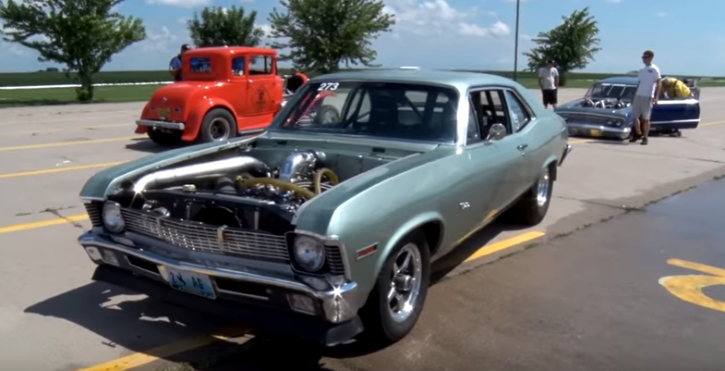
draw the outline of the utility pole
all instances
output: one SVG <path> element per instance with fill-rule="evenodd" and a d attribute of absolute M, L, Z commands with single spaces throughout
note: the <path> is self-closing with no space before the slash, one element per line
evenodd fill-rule
<path fill-rule="evenodd" d="M 517 81 L 518 54 L 519 34 L 519 29 L 520 7 L 520 0 L 516 0 L 516 13 L 515 36 L 514 66 L 513 77 L 513 81 Z"/>

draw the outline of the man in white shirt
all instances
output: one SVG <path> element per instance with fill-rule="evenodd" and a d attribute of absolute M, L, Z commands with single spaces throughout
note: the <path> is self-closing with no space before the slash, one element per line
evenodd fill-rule
<path fill-rule="evenodd" d="M 539 83 L 542 93 L 542 100 L 546 109 L 550 105 L 554 108 L 556 108 L 558 102 L 557 95 L 557 88 L 559 84 L 559 74 L 552 59 L 547 61 L 547 66 L 539 70 Z"/>
<path fill-rule="evenodd" d="M 632 104 L 632 113 L 635 118 L 635 132 L 629 142 L 634 143 L 641 138 L 641 145 L 648 145 L 648 135 L 650 128 L 650 118 L 653 106 L 656 105 L 662 88 L 661 74 L 659 68 L 653 63 L 654 53 L 648 49 L 642 56 L 642 60 L 645 65 L 638 73 L 639 83 Z"/>

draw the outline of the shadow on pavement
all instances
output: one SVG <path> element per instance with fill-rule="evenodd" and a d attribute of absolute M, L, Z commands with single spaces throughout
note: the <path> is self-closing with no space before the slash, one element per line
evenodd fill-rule
<path fill-rule="evenodd" d="M 133 143 L 125 145 L 125 148 L 131 150 L 140 152 L 144 152 L 154 154 L 188 146 L 183 144 L 172 146 L 164 146 L 157 144 L 150 140 L 145 137 L 141 137 L 143 138 Z"/>
<path fill-rule="evenodd" d="M 323 357 L 338 359 L 360 357 L 381 351 L 384 347 L 371 346 L 364 340 L 347 345 L 326 348 L 305 340 L 292 338 L 284 335 L 254 329 L 254 318 L 240 325 L 249 330 L 244 332 L 255 337 L 241 345 L 226 341 L 208 342 L 192 350 L 172 355 L 162 345 L 191 338 L 204 337 L 216 330 L 229 327 L 230 323 L 167 304 L 106 283 L 93 282 L 86 285 L 45 300 L 26 308 L 24 312 L 62 319 L 76 324 L 107 340 L 101 343 L 110 348 L 124 348 L 134 352 L 144 353 L 176 364 L 163 371 L 246 371 L 279 370 L 330 370 L 319 364 Z M 524 228 L 499 222 L 493 224 L 474 235 L 443 259 L 435 263 L 431 286 L 437 283 L 479 249 L 503 232 Z"/>

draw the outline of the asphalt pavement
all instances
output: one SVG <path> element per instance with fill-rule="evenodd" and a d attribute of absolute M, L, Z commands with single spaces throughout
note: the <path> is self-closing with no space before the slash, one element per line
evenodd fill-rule
<path fill-rule="evenodd" d="M 0 183 L 4 192 L 0 196 L 0 298 L 0 368 L 11 370 L 126 370 L 137 366 L 159 369 L 185 359 L 215 364 L 228 349 L 238 353 L 240 346 L 223 342 L 210 345 L 215 338 L 207 334 L 230 335 L 228 324 L 150 300 L 141 295 L 89 281 L 94 266 L 77 243 L 77 236 L 90 227 L 77 194 L 87 179 L 101 169 L 161 150 L 142 136 L 133 135 L 134 123 L 144 103 L 110 104 L 3 109 L 0 118 Z M 434 358 L 458 362 L 438 369 L 467 369 L 460 362 L 492 360 L 491 367 L 505 365 L 492 355 L 508 347 L 534 358 L 526 349 L 553 347 L 557 332 L 571 329 L 565 319 L 571 317 L 594 325 L 600 316 L 585 318 L 587 303 L 609 296 L 614 313 L 621 313 L 616 298 L 626 297 L 644 308 L 651 299 L 652 312 L 667 309 L 660 299 L 614 290 L 620 286 L 598 288 L 593 281 L 599 275 L 599 282 L 631 281 L 634 288 L 651 284 L 647 281 L 637 281 L 634 273 L 621 273 L 622 278 L 603 275 L 620 268 L 603 265 L 605 245 L 595 240 L 580 244 L 578 249 L 555 246 L 606 225 L 636 216 L 651 203 L 725 174 L 725 111 L 719 103 L 725 98 L 725 89 L 705 88 L 702 92 L 702 126 L 696 130 L 683 132 L 683 138 L 653 138 L 648 146 L 570 139 L 575 148 L 560 171 L 548 217 L 538 227 L 527 229 L 497 224 L 476 235 L 438 268 L 452 277 L 433 287 L 423 320 L 411 337 L 395 347 L 348 361 L 322 359 L 332 367 L 383 367 L 383 360 L 394 357 L 423 369 Z M 256 353 L 289 360 L 311 352 L 293 343 L 234 337 L 234 341 Z M 571 301 L 545 303 L 544 298 L 569 292 L 563 289 L 586 281 L 593 292 L 573 301 L 582 305 L 582 313 L 569 309 L 569 316 L 557 317 L 559 304 L 565 313 Z M 527 344 L 521 323 L 536 327 L 538 319 L 526 308 L 539 305 L 540 313 L 548 313 L 538 329 L 544 334 Z M 591 278 L 564 276 L 568 266 L 564 254 L 582 265 L 570 272 L 591 273 Z M 683 256 L 679 259 L 725 267 L 709 255 Z M 664 300 L 671 304 L 709 312 L 667 294 Z M 649 263 L 662 268 L 663 276 L 677 271 L 666 260 Z M 561 90 L 562 102 L 583 95 L 583 90 Z M 692 233 L 690 245 L 707 243 L 702 234 Z M 632 233 L 626 240 L 636 245 L 637 236 L 649 237 L 649 229 L 640 234 Z M 516 259 L 528 259 L 518 264 L 531 264 L 514 276 Z M 682 316 L 687 325 L 696 326 L 697 314 Z M 546 251 L 568 251 L 557 258 L 541 255 Z M 516 295 L 519 291 L 539 300 L 531 303 Z M 628 267 L 628 256 L 623 255 L 611 258 Z M 599 338 L 602 349 L 614 352 L 606 339 Z M 702 347 L 703 359 L 716 346 L 702 338 L 712 348 Z M 510 356 L 512 364 L 526 366 L 515 354 Z M 535 295 L 534 288 L 545 284 L 548 276 L 552 282 Z M 603 233 L 616 242 L 619 231 Z M 652 296 L 664 288 L 656 283 Z M 667 326 L 687 326 L 673 320 Z M 582 249 L 587 243 L 600 249 Z M 584 332 L 589 334 L 597 328 L 593 325 Z M 254 332 L 252 327 L 234 332 Z M 455 342 L 455 338 L 467 339 L 468 343 Z M 553 358 L 542 350 L 540 357 Z M 655 321 L 645 316 L 641 323 Z M 684 253 L 696 248 L 681 247 Z M 498 261 L 514 252 L 523 252 Z M 662 355 L 678 353 L 672 349 Z M 621 251 L 619 244 L 612 251 Z"/>
<path fill-rule="evenodd" d="M 421 320 L 410 337 L 385 350 L 371 350 L 358 347 L 324 350 L 280 340 L 252 340 L 237 348 L 238 353 L 217 361 L 216 365 L 188 368 L 200 371 L 304 370 L 367 371 L 387 370 L 406 371 L 434 370 L 541 371 L 685 371 L 722 371 L 725 364 L 725 254 L 721 242 L 725 237 L 722 221 L 725 217 L 725 181 L 713 181 L 642 210 L 637 210 L 570 235 L 552 240 L 528 251 L 445 280 L 433 286 Z M 702 293 L 699 288 L 704 282 L 714 285 Z M 687 302 L 677 297 L 678 293 L 686 292 Z M 278 353 L 295 355 L 291 357 L 274 357 Z M 722 308 L 708 308 L 713 302 Z"/>

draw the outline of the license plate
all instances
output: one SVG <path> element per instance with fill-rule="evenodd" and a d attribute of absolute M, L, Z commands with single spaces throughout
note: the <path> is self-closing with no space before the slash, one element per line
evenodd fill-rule
<path fill-rule="evenodd" d="M 590 135 L 595 137 L 602 136 L 602 131 L 597 129 L 590 129 L 589 133 Z"/>
<path fill-rule="evenodd" d="M 169 282 L 172 288 L 185 292 L 212 299 L 216 299 L 216 294 L 210 278 L 206 275 L 184 271 L 178 271 L 167 267 Z"/>
<path fill-rule="evenodd" d="M 170 109 L 168 108 L 161 108 L 157 110 L 158 114 L 161 119 L 165 119 L 169 117 L 170 115 Z"/>

